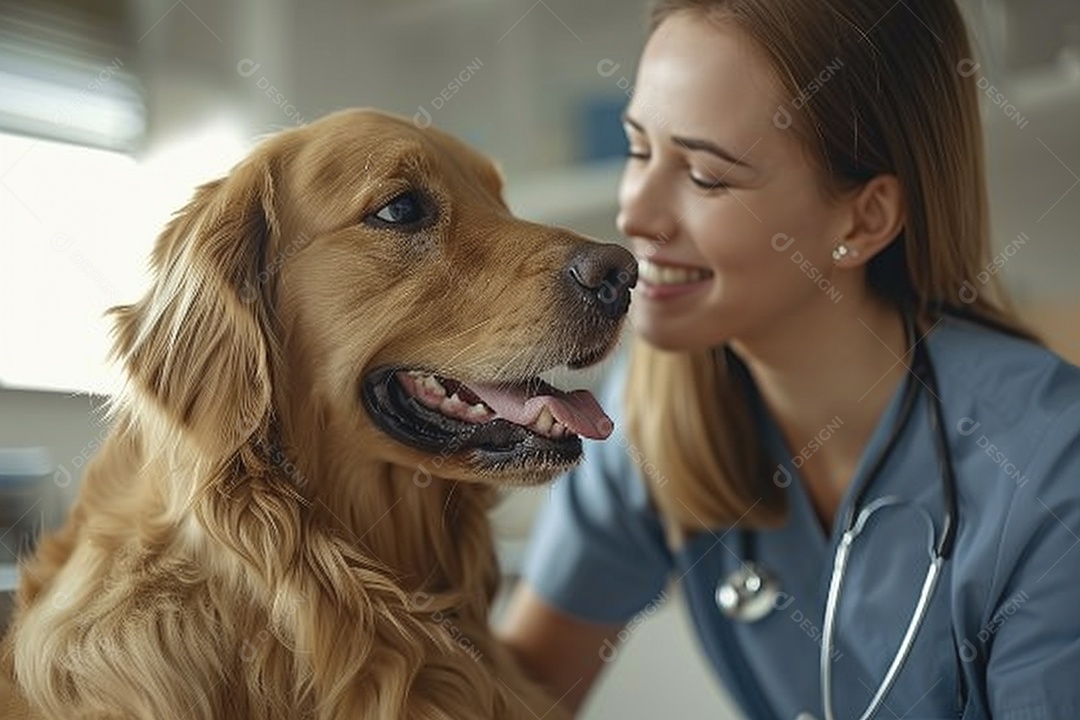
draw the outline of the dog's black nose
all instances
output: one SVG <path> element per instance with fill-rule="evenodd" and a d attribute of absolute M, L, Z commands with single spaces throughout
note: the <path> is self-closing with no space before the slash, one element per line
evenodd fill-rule
<path fill-rule="evenodd" d="M 637 261 L 633 255 L 619 245 L 594 243 L 585 247 L 573 256 L 568 266 L 568 272 L 574 283 L 589 303 L 607 317 L 616 318 L 626 313 L 630 300 L 630 290 L 637 282 Z"/>

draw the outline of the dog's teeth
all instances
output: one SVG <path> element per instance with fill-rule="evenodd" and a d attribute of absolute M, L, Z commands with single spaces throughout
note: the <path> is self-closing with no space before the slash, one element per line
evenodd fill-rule
<path fill-rule="evenodd" d="M 478 403 L 467 407 L 466 414 L 469 418 L 481 420 L 487 418 L 489 414 L 487 407 L 482 403 Z"/>
<path fill-rule="evenodd" d="M 445 389 L 433 375 L 426 375 L 423 380 L 423 387 L 436 396 L 440 398 L 445 397 L 446 393 Z"/>
<path fill-rule="evenodd" d="M 549 408 L 545 405 L 540 414 L 534 423 L 534 427 L 540 432 L 547 435 L 551 430 L 554 422 L 554 420 Z"/>
<path fill-rule="evenodd" d="M 440 406 L 440 409 L 449 414 L 456 414 L 464 410 L 468 406 L 459 397 L 456 392 L 448 398 L 444 399 Z"/>

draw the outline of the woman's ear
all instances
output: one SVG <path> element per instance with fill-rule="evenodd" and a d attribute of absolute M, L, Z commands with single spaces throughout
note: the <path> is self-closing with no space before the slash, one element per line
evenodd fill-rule
<path fill-rule="evenodd" d="M 239 166 L 227 177 L 201 186 L 190 203 L 177 215 L 158 238 L 152 257 L 153 286 L 137 304 L 112 309 L 116 318 L 114 356 L 121 360 L 135 392 L 152 402 L 205 452 L 220 458 L 232 452 L 264 424 L 270 410 L 271 392 L 267 334 L 266 288 L 260 288 L 259 273 L 268 240 L 276 231 L 273 184 L 268 163 L 255 157 Z"/>
<path fill-rule="evenodd" d="M 881 174 L 866 182 L 846 200 L 849 208 L 848 230 L 838 238 L 847 248 L 847 253 L 836 264 L 841 267 L 856 267 L 864 264 L 888 247 L 902 231 L 905 221 L 905 204 L 902 187 L 895 175 Z"/>

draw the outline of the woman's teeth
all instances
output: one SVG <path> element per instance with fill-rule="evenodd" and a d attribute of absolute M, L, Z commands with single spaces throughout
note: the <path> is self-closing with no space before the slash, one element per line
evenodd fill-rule
<path fill-rule="evenodd" d="M 638 276 L 652 285 L 669 285 L 686 284 L 700 281 L 709 278 L 712 273 L 707 270 L 696 268 L 688 268 L 660 265 L 643 258 L 638 258 Z"/>

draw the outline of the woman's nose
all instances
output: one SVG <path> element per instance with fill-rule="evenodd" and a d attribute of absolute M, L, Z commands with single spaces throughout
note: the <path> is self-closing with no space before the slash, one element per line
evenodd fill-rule
<path fill-rule="evenodd" d="M 631 161 L 624 171 L 619 188 L 619 210 L 616 220 L 617 227 L 622 234 L 631 239 L 650 240 L 662 242 L 674 235 L 675 221 L 671 200 L 662 176 L 648 167 L 635 167 L 641 161 Z"/>

